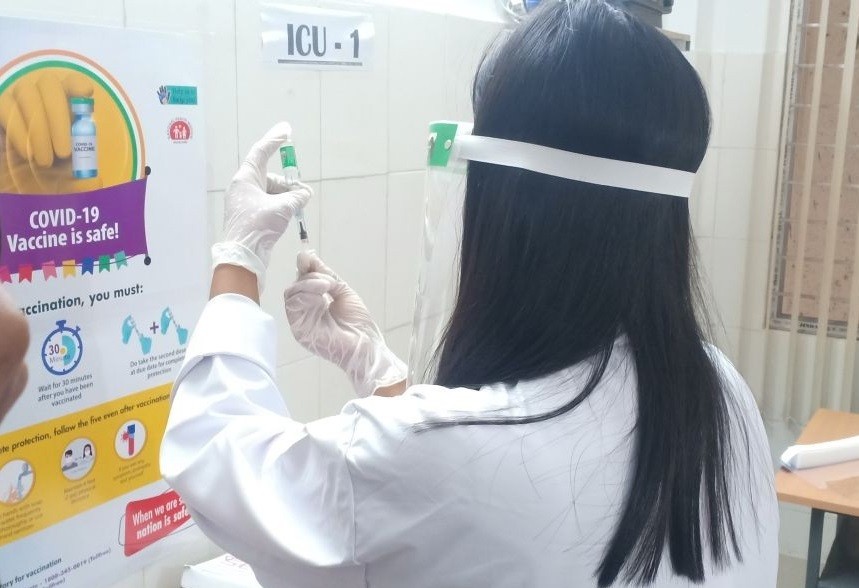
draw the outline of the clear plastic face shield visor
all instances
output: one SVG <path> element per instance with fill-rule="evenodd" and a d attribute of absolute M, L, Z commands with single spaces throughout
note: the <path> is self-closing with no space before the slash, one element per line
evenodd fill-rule
<path fill-rule="evenodd" d="M 457 295 L 460 267 L 460 253 L 463 231 L 463 210 L 466 193 L 467 164 L 470 160 L 521 169 L 580 182 L 685 198 L 690 197 L 695 173 L 642 164 L 596 157 L 527 143 L 473 135 L 471 123 L 440 121 L 431 124 L 428 145 L 428 163 L 425 185 L 425 208 L 421 262 L 415 305 L 409 360 L 409 384 L 434 383 L 440 346 L 453 311 Z"/>

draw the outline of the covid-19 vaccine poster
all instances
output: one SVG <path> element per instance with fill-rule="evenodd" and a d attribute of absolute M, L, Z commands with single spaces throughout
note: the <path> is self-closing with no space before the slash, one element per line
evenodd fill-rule
<path fill-rule="evenodd" d="M 183 36 L 0 18 L 0 287 L 8 291 L 29 321 L 31 343 L 27 358 L 30 378 L 25 392 L 0 426 L 0 588 L 90 587 L 116 581 L 197 534 L 179 497 L 160 479 L 158 453 L 168 413 L 171 383 L 182 360 L 190 332 L 206 299 L 205 169 L 199 40 Z"/>

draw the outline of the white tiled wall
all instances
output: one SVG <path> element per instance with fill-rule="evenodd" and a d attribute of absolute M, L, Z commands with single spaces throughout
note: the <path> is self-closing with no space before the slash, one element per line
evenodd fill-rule
<path fill-rule="evenodd" d="M 154 30 L 190 32 L 203 40 L 206 62 L 199 100 L 206 106 L 208 217 L 209 237 L 213 243 L 221 237 L 224 191 L 238 164 L 252 143 L 276 121 L 286 118 L 293 125 L 301 175 L 316 191 L 306 211 L 311 241 L 325 259 L 362 296 L 396 352 L 407 358 L 422 226 L 423 176 L 428 122 L 435 119 L 471 118 L 470 87 L 474 69 L 485 47 L 502 27 L 496 0 L 447 1 L 371 0 L 363 6 L 373 14 L 377 34 L 373 67 L 367 71 L 323 72 L 286 70 L 267 65 L 261 60 L 259 2 L 255 0 L 58 0 L 2 0 L 1 16 L 16 16 Z M 293 229 L 275 248 L 261 305 L 276 318 L 281 335 L 277 357 L 277 380 L 294 417 L 308 421 L 337 412 L 354 395 L 345 376 L 336 368 L 312 356 L 292 340 L 282 309 L 282 289 L 294 281 L 298 237 Z M 206 542 L 133 574 L 112 588 L 171 588 L 177 586 L 183 563 L 205 560 L 217 552 L 216 546 Z M 343 6 L 350 1 L 290 0 L 284 3 Z M 278 161 L 271 161 L 271 171 L 279 171 Z"/>

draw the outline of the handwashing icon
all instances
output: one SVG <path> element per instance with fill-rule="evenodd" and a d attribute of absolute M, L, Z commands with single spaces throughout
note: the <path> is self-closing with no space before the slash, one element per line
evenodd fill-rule
<path fill-rule="evenodd" d="M 16 488 L 19 497 L 23 497 L 26 494 L 23 479 L 28 476 L 32 476 L 33 472 L 28 462 L 23 462 L 21 472 L 18 477 L 17 482 L 17 488 Z"/>
<path fill-rule="evenodd" d="M 171 323 L 175 326 L 176 332 L 179 344 L 183 345 L 187 342 L 188 336 L 188 329 L 181 327 L 176 321 L 171 309 L 167 306 L 162 312 L 160 323 L 162 335 L 166 334 Z"/>
<path fill-rule="evenodd" d="M 151 351 L 152 345 L 152 339 L 149 337 L 142 334 L 137 327 L 136 323 L 130 314 L 123 322 L 122 327 L 122 336 L 123 344 L 128 344 L 129 341 L 133 333 L 136 333 L 140 344 L 142 353 L 145 355 Z"/>

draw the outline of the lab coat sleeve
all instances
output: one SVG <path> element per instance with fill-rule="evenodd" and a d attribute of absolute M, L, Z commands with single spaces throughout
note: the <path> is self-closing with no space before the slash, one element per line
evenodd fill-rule
<path fill-rule="evenodd" d="M 355 415 L 340 415 L 305 425 L 291 419 L 274 381 L 275 333 L 274 321 L 249 299 L 236 295 L 222 295 L 208 302 L 190 343 L 182 369 L 174 387 L 173 403 L 161 449 L 161 474 L 181 496 L 199 527 L 217 544 L 250 564 L 262 586 L 364 586 L 364 567 L 355 560 L 354 494 L 345 455 L 355 429 Z"/>

